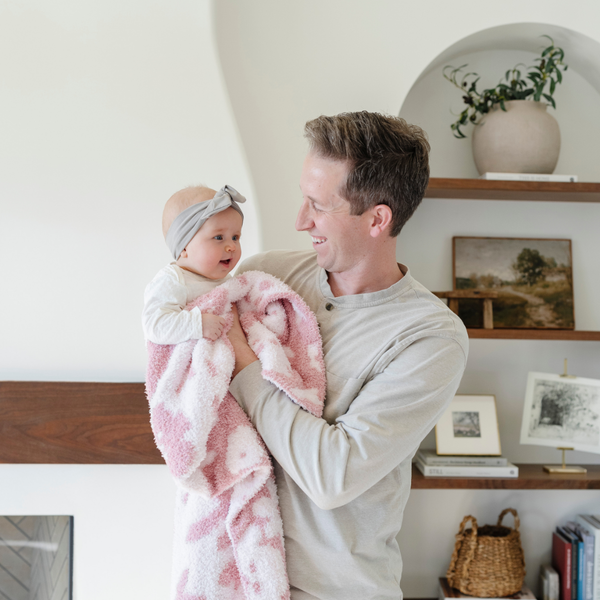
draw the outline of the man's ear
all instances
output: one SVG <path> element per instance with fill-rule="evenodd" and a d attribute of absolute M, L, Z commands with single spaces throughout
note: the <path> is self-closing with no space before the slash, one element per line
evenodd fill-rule
<path fill-rule="evenodd" d="M 372 216 L 370 231 L 371 237 L 377 237 L 391 228 L 392 217 L 393 217 L 391 208 L 388 206 L 383 204 L 379 204 L 370 209 Z"/>

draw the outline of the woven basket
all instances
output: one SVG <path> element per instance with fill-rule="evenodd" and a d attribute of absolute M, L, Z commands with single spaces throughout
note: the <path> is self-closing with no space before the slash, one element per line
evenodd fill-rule
<path fill-rule="evenodd" d="M 447 575 L 449 585 L 465 594 L 481 597 L 501 597 L 515 594 L 521 590 L 525 574 L 525 566 L 519 531 L 520 522 L 516 510 L 510 508 L 502 511 L 495 526 L 487 525 L 478 529 L 477 522 L 473 516 L 466 516 L 461 523 Z M 502 525 L 502 519 L 509 511 L 514 517 L 514 529 Z M 466 523 L 472 521 L 472 529 L 465 529 Z"/>

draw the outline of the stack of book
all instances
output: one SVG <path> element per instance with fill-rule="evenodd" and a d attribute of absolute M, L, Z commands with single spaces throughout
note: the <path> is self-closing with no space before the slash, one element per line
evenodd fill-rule
<path fill-rule="evenodd" d="M 480 179 L 489 180 L 520 181 L 530 181 L 553 182 L 578 182 L 578 175 L 546 174 L 520 173 L 503 173 L 487 172 L 480 176 Z"/>
<path fill-rule="evenodd" d="M 449 586 L 447 578 L 441 577 L 439 580 L 439 600 L 463 599 L 482 600 L 476 597 L 463 594 L 459 591 Z M 495 599 L 489 598 L 485 600 L 505 600 L 509 599 L 518 600 L 536 600 L 536 598 L 529 588 L 524 585 L 519 593 Z"/>
<path fill-rule="evenodd" d="M 600 515 L 577 515 L 574 521 L 570 521 L 566 525 L 557 527 L 552 538 L 552 565 L 557 572 L 560 584 L 560 600 L 600 600 Z M 546 600 L 554 600 L 552 597 Z"/>
<path fill-rule="evenodd" d="M 420 449 L 415 456 L 414 463 L 421 473 L 426 476 L 451 477 L 518 477 L 519 469 L 503 457 L 467 456 L 439 456 L 432 450 L 426 450 Z"/>

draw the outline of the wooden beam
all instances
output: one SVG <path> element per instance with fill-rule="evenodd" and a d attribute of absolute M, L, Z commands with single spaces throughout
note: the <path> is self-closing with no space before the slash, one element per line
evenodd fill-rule
<path fill-rule="evenodd" d="M 155 445 L 149 421 L 149 410 L 143 383 L 46 382 L 6 381 L 0 383 L 0 463 L 73 463 L 96 464 L 160 464 L 164 462 Z"/>

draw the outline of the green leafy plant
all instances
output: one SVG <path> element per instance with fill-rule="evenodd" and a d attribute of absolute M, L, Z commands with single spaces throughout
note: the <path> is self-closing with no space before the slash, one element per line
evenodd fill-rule
<path fill-rule="evenodd" d="M 537 64 L 528 67 L 521 63 L 506 72 L 504 77 L 495 87 L 478 91 L 477 84 L 480 78 L 478 74 L 473 72 L 463 72 L 467 64 L 456 68 L 450 65 L 443 68 L 443 77 L 463 92 L 463 101 L 467 106 L 460 114 L 456 122 L 450 125 L 455 137 L 460 138 L 466 137 L 461 128 L 471 124 L 477 124 L 485 114 L 489 112 L 494 106 L 499 105 L 502 110 L 506 111 L 505 102 L 512 100 L 526 100 L 541 101 L 542 96 L 553 108 L 557 108 L 553 97 L 557 84 L 562 83 L 563 76 L 561 71 L 566 71 L 568 67 L 563 61 L 564 57 L 564 50 L 554 45 L 553 39 L 549 36 L 543 35 L 551 41 L 551 45 L 543 49 L 540 56 L 533 61 Z M 524 74 L 520 67 L 524 68 Z"/>

